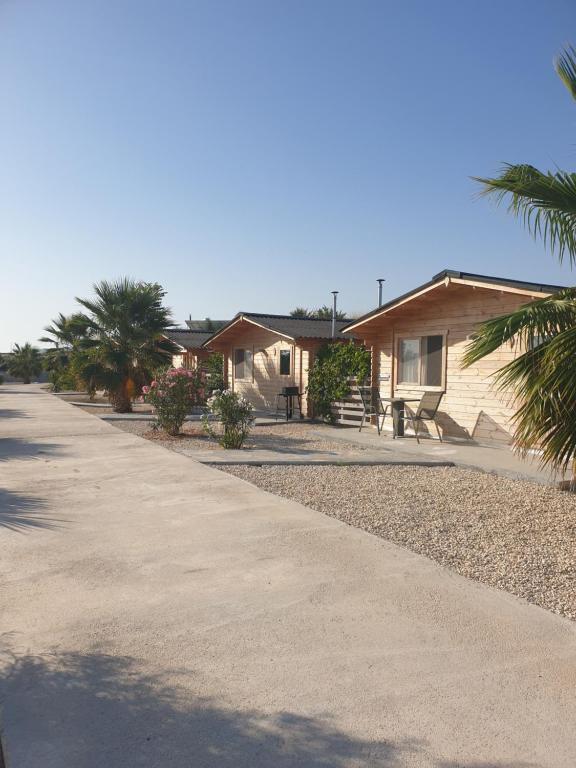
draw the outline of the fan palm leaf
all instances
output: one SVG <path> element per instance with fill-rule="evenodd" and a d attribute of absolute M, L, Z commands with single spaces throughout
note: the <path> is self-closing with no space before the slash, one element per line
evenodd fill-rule
<path fill-rule="evenodd" d="M 564 470 L 572 463 L 573 481 L 576 487 L 576 289 L 566 289 L 553 296 L 531 303 L 514 312 L 483 324 L 466 350 L 463 363 L 469 366 L 507 343 L 517 345 L 518 353 L 514 360 L 497 372 L 495 382 L 499 389 L 508 392 L 518 406 L 514 416 L 514 444 L 521 453 L 538 448 L 545 465 Z M 491 196 L 498 203 L 507 202 L 509 211 L 521 220 L 533 237 L 541 239 L 560 261 L 567 259 L 572 267 L 576 264 L 576 173 L 563 171 L 543 172 L 529 164 L 506 164 L 497 178 L 475 177 L 483 186 L 481 194 Z M 576 100 L 576 49 L 572 46 L 565 48 L 555 62 L 555 70 L 572 97 Z"/>
<path fill-rule="evenodd" d="M 124 278 L 115 282 L 103 281 L 94 286 L 94 299 L 76 299 L 85 311 L 76 316 L 76 323 L 84 325 L 85 333 L 80 342 L 80 347 L 89 357 L 89 362 L 85 370 L 90 373 L 92 380 L 107 391 L 115 409 L 119 411 L 131 411 L 131 399 L 155 368 L 169 363 L 172 355 L 178 351 L 178 347 L 163 335 L 173 324 L 170 310 L 163 306 L 164 291 L 159 284 L 137 282 L 128 278 Z"/>
<path fill-rule="evenodd" d="M 468 346 L 463 360 L 464 366 L 469 366 L 508 343 L 516 345 L 518 352 L 516 358 L 499 370 L 495 377 L 496 386 L 519 404 L 513 418 L 515 430 L 514 443 L 522 455 L 533 449 L 540 449 L 543 464 L 558 470 L 566 470 L 576 455 L 576 289 L 572 288 L 529 304 L 511 313 L 484 323 Z"/>
<path fill-rule="evenodd" d="M 474 177 L 483 187 L 481 194 L 493 197 L 497 203 L 507 201 L 509 211 L 521 219 L 534 238 L 541 238 L 562 263 L 566 257 L 571 264 L 576 264 L 576 174 L 559 170 L 555 172 L 543 172 L 528 164 L 505 164 L 500 175 L 495 177 Z M 572 97 L 576 99 L 576 50 L 570 46 L 563 51 L 556 61 L 555 65 L 556 71 Z"/>
<path fill-rule="evenodd" d="M 568 46 L 558 57 L 555 62 L 555 68 L 557 73 L 571 95 L 576 101 L 576 49 L 572 46 Z"/>
<path fill-rule="evenodd" d="M 567 257 L 571 264 L 576 264 L 576 174 L 562 171 L 544 173 L 530 165 L 515 165 L 505 164 L 500 176 L 493 178 L 474 177 L 484 187 L 481 194 L 492 196 L 499 202 L 508 200 L 508 210 L 520 218 L 534 238 L 540 238 L 556 254 L 561 262 Z"/>

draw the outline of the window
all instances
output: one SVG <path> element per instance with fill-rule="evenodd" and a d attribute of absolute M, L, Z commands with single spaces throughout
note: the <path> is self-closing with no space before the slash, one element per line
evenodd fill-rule
<path fill-rule="evenodd" d="M 252 379 L 252 351 L 247 349 L 234 349 L 234 375 L 235 379 Z"/>
<path fill-rule="evenodd" d="M 291 354 L 290 350 L 282 349 L 280 352 L 280 375 L 290 375 L 291 371 Z"/>
<path fill-rule="evenodd" d="M 528 350 L 533 351 L 546 341 L 546 339 L 543 335 L 533 334 L 528 340 Z"/>
<path fill-rule="evenodd" d="M 398 370 L 397 383 L 413 384 L 427 386 L 442 387 L 443 351 L 443 335 L 432 335 L 419 337 L 400 339 L 398 347 Z"/>

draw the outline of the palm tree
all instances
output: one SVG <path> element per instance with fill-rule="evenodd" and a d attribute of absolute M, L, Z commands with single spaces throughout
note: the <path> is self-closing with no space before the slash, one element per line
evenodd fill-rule
<path fill-rule="evenodd" d="M 463 364 L 469 366 L 507 343 L 516 344 L 520 354 L 496 374 L 496 385 L 509 393 L 520 404 L 514 416 L 515 432 L 513 444 L 522 455 L 535 448 L 541 449 L 542 463 L 558 471 L 572 466 L 574 485 L 576 476 L 576 287 L 526 305 L 513 313 L 492 320 L 482 325 L 467 349 Z M 512 214 L 520 218 L 533 236 L 541 239 L 561 263 L 566 257 L 572 265 L 576 264 L 576 173 L 562 171 L 542 172 L 530 165 L 505 165 L 500 177 L 475 179 L 483 185 L 483 194 L 494 197 L 498 203 L 506 201 Z M 556 71 L 574 99 L 576 99 L 576 49 L 570 47 L 565 49 L 555 63 Z"/>
<path fill-rule="evenodd" d="M 53 344 L 55 348 L 71 350 L 75 347 L 81 338 L 85 337 L 88 332 L 88 328 L 81 313 L 75 313 L 68 316 L 59 313 L 58 317 L 52 321 L 52 324 L 44 328 L 48 335 L 38 339 L 42 342 Z"/>
<path fill-rule="evenodd" d="M 313 316 L 313 312 L 306 308 L 300 307 L 296 307 L 289 313 L 291 317 L 296 318 L 309 318 Z"/>
<path fill-rule="evenodd" d="M 333 313 L 333 309 L 324 304 L 323 306 L 314 311 L 309 316 L 316 319 L 322 319 L 331 320 Z M 336 312 L 336 320 L 346 320 L 346 313 L 338 310 Z"/>
<path fill-rule="evenodd" d="M 315 310 L 311 310 L 301 307 L 297 307 L 290 311 L 290 316 L 294 318 L 305 319 L 321 319 L 332 320 L 333 309 L 325 305 Z M 346 313 L 337 310 L 336 315 L 336 320 L 347 320 Z"/>
<path fill-rule="evenodd" d="M 32 378 L 39 376 L 43 369 L 42 355 L 39 349 L 33 346 L 29 343 L 26 343 L 22 346 L 15 344 L 10 354 L 5 356 L 2 361 L 2 367 L 7 369 L 10 374 L 16 378 L 22 379 L 24 384 L 30 384 Z"/>
<path fill-rule="evenodd" d="M 82 347 L 82 343 L 91 333 L 82 314 L 77 312 L 67 316 L 61 313 L 52 321 L 51 325 L 45 327 L 48 336 L 41 337 L 39 341 L 53 345 L 45 353 L 45 369 L 50 372 L 55 392 L 62 387 L 83 385 L 92 397 L 95 393 L 95 384 L 91 375 L 86 370 L 87 366 L 91 366 L 92 362 L 89 355 Z"/>
<path fill-rule="evenodd" d="M 115 412 L 131 412 L 132 400 L 157 367 L 168 364 L 179 348 L 162 335 L 173 325 L 170 310 L 162 305 L 165 292 L 160 285 L 123 278 L 115 282 L 102 281 L 94 286 L 95 299 L 76 299 L 86 311 L 75 316 L 76 327 L 83 325 L 85 330 L 78 346 L 88 354 L 83 374 L 92 378 L 96 385 L 105 389 Z"/>

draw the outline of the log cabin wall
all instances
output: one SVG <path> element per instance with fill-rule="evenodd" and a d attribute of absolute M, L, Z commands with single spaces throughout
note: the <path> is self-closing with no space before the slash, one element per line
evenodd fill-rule
<path fill-rule="evenodd" d="M 241 332 L 238 332 L 234 340 L 229 340 L 222 349 L 227 361 L 227 379 L 229 388 L 245 397 L 257 410 L 273 411 L 276 406 L 276 396 L 285 386 L 298 386 L 300 391 L 304 391 L 307 384 L 307 370 L 309 363 L 309 350 L 295 341 L 268 330 L 243 324 Z M 251 370 L 246 370 L 242 378 L 237 377 L 234 356 L 236 348 L 248 350 L 252 356 Z M 290 374 L 280 374 L 280 359 L 282 350 L 290 352 Z M 307 414 L 306 398 L 303 398 L 303 414 Z"/>
<path fill-rule="evenodd" d="M 192 370 L 203 365 L 212 352 L 208 349 L 201 349 L 187 350 L 172 356 L 172 366 L 176 368 L 183 367 L 187 369 Z"/>
<path fill-rule="evenodd" d="M 398 339 L 431 335 L 444 335 L 442 388 L 445 392 L 439 411 L 439 422 L 442 432 L 447 436 L 469 438 L 482 442 L 510 443 L 512 433 L 511 418 L 515 408 L 510 396 L 496 391 L 494 384 L 494 373 L 515 357 L 516 351 L 508 344 L 467 369 L 462 368 L 462 357 L 472 335 L 479 324 L 487 320 L 512 311 L 536 298 L 542 298 L 542 294 L 534 296 L 518 293 L 451 283 L 406 303 L 367 324 L 365 329 L 360 328 L 353 334 L 361 335 L 367 345 L 372 348 L 373 384 L 378 386 L 383 397 L 402 396 L 419 398 L 424 390 L 435 389 L 429 386 L 406 384 L 398 381 Z"/>

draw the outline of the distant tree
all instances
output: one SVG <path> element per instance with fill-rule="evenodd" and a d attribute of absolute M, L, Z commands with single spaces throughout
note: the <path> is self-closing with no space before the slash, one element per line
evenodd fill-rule
<path fill-rule="evenodd" d="M 39 376 L 43 369 L 42 355 L 39 349 L 33 346 L 29 343 L 26 343 L 22 346 L 15 344 L 10 354 L 5 356 L 2 361 L 2 367 L 6 369 L 10 375 L 16 378 L 22 379 L 24 384 L 29 384 L 32 378 Z"/>
<path fill-rule="evenodd" d="M 300 307 L 296 307 L 289 313 L 291 317 L 298 318 L 309 318 L 313 316 L 313 312 L 306 308 Z"/>
<path fill-rule="evenodd" d="M 204 323 L 204 329 L 208 332 L 214 333 L 217 329 L 216 326 L 212 320 L 208 317 L 206 317 Z"/>
<path fill-rule="evenodd" d="M 308 310 L 307 308 L 297 307 L 290 312 L 290 316 L 295 318 L 310 319 L 325 319 L 332 320 L 332 308 L 325 305 L 315 310 Z M 336 320 L 345 320 L 347 315 L 343 312 L 337 310 L 336 315 Z"/>
<path fill-rule="evenodd" d="M 333 311 L 332 308 L 327 306 L 328 305 L 324 305 L 312 313 L 312 317 L 318 319 L 322 319 L 331 320 Z M 346 313 L 341 311 L 337 310 L 336 315 L 336 320 L 346 320 Z"/>

